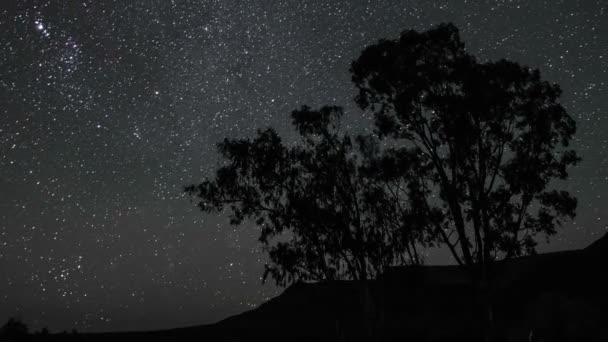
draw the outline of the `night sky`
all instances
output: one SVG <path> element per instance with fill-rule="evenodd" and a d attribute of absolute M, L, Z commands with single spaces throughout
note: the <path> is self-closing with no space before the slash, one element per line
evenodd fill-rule
<path fill-rule="evenodd" d="M 182 192 L 183 185 L 199 182 L 221 164 L 214 145 L 222 138 L 251 136 L 257 128 L 270 125 L 289 138 L 291 110 L 303 105 L 333 104 L 346 106 L 348 126 L 355 131 L 369 126 L 370 118 L 353 108 L 354 91 L 347 68 L 363 48 L 382 38 L 396 38 L 403 29 L 425 30 L 441 22 L 455 22 L 469 50 L 481 60 L 506 58 L 540 69 L 544 78 L 563 86 L 563 104 L 579 124 L 573 147 L 584 157 L 565 187 L 577 195 L 580 204 L 576 221 L 567 225 L 544 251 L 583 248 L 608 230 L 608 81 L 608 1 L 514 1 L 351 1 L 333 0 L 295 1 L 201 0 L 32 1 L 2 0 L 0 4 L 0 324 L 15 314 L 35 329 L 94 331 L 167 328 L 211 322 L 252 308 L 280 292 L 272 283 L 261 285 L 264 256 L 259 249 L 255 225 L 231 227 L 224 217 L 204 216 Z M 450 258 L 442 251 L 430 251 L 427 262 L 450 263 Z"/>

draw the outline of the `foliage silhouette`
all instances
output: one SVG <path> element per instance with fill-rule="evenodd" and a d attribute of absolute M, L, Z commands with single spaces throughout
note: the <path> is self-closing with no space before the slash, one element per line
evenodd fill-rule
<path fill-rule="evenodd" d="M 293 122 L 303 141 L 303 145 L 288 148 L 273 129 L 259 131 L 256 139 L 226 140 L 219 145 L 220 153 L 231 163 L 217 171 L 216 178 L 185 189 L 201 199 L 200 206 L 205 211 L 221 210 L 230 205 L 233 224 L 241 224 L 245 218 L 253 218 L 262 228 L 261 241 L 265 244 L 285 231 L 294 233 L 291 242 L 281 242 L 268 250 L 274 265 L 267 270 L 277 279 L 286 279 L 287 274 L 306 279 L 334 279 L 346 273 L 355 278 L 365 278 L 369 268 L 379 270 L 409 248 L 388 246 L 396 242 L 410 248 L 410 261 L 419 261 L 415 243 L 433 241 L 448 246 L 459 265 L 487 265 L 496 260 L 534 253 L 537 234 L 554 235 L 556 226 L 575 215 L 576 199 L 565 191 L 558 191 L 549 186 L 551 181 L 568 179 L 567 168 L 580 160 L 576 152 L 567 148 L 577 126 L 559 102 L 561 91 L 558 85 L 541 80 L 540 72 L 506 60 L 481 63 L 465 51 L 456 27 L 451 24 L 443 24 L 425 32 L 405 31 L 397 40 L 383 40 L 367 48 L 351 66 L 352 78 L 359 91 L 356 101 L 360 108 L 374 112 L 378 137 L 393 140 L 389 148 L 381 148 L 375 136 L 351 137 L 338 131 L 341 107 L 324 107 L 316 112 L 307 107 L 292 112 Z M 372 265 L 364 268 L 360 256 L 373 257 Z M 390 228 L 404 230 L 405 234 L 393 234 Z M 349 257 L 340 256 L 344 248 Z"/>
<path fill-rule="evenodd" d="M 27 325 L 20 320 L 16 318 L 9 318 L 7 322 L 0 329 L 0 340 L 18 340 L 22 339 L 28 335 L 28 329 Z"/>
<path fill-rule="evenodd" d="M 444 24 L 425 32 L 405 31 L 398 40 L 384 40 L 367 48 L 352 65 L 353 81 L 360 90 L 356 100 L 361 109 L 369 109 L 375 114 L 377 131 L 381 136 L 395 139 L 399 146 L 384 153 L 394 160 L 404 155 L 416 155 L 409 167 L 417 167 L 418 178 L 409 180 L 420 188 L 419 197 L 411 200 L 410 205 L 421 215 L 429 218 L 427 229 L 437 231 L 437 241 L 448 246 L 459 264 L 469 265 L 490 263 L 498 258 L 508 258 L 534 252 L 535 236 L 542 233 L 548 236 L 555 234 L 555 226 L 575 216 L 576 199 L 567 192 L 554 190 L 548 184 L 555 179 L 565 180 L 568 176 L 567 167 L 578 163 L 579 157 L 568 146 L 577 126 L 558 101 L 561 91 L 558 85 L 542 81 L 539 72 L 506 60 L 480 63 L 465 51 L 456 27 L 450 24 Z"/>
<path fill-rule="evenodd" d="M 229 209 L 231 224 L 241 224 L 246 219 L 252 219 L 261 229 L 260 240 L 267 249 L 270 261 L 266 266 L 264 277 L 270 276 L 281 286 L 300 280 L 371 279 L 391 265 L 420 262 L 417 245 L 422 241 L 419 233 L 406 226 L 398 205 L 384 188 L 388 183 L 377 177 L 371 177 L 374 171 L 370 160 L 374 146 L 371 137 L 358 137 L 354 139 L 339 129 L 342 108 L 326 106 L 317 111 L 305 106 L 292 113 L 293 124 L 300 137 L 300 144 L 291 147 L 284 143 L 273 129 L 260 130 L 254 139 L 226 139 L 218 145 L 219 152 L 228 161 L 227 165 L 217 170 L 215 178 L 186 188 L 187 192 L 200 198 L 199 206 L 203 211 L 214 212 Z M 393 180 L 393 185 L 402 183 Z"/>

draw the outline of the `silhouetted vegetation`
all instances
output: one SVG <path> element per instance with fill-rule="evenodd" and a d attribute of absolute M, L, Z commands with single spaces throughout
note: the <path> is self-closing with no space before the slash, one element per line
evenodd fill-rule
<path fill-rule="evenodd" d="M 420 262 L 418 246 L 422 241 L 421 231 L 414 231 L 415 225 L 407 225 L 400 204 L 386 188 L 396 193 L 403 184 L 401 180 L 386 181 L 374 176 L 378 171 L 370 159 L 375 157 L 370 137 L 353 137 L 339 130 L 342 108 L 326 107 L 316 110 L 304 107 L 292 113 L 293 123 L 301 138 L 300 144 L 289 148 L 271 128 L 259 132 L 254 139 L 226 140 L 219 144 L 219 151 L 229 163 L 217 171 L 215 178 L 185 189 L 201 199 L 199 206 L 206 212 L 230 210 L 232 224 L 240 224 L 246 219 L 251 219 L 261 227 L 260 241 L 267 247 L 270 260 L 265 273 L 282 285 L 302 280 L 370 279 L 395 264 Z"/>
<path fill-rule="evenodd" d="M 384 40 L 367 48 L 352 66 L 353 81 L 360 90 L 356 100 L 360 107 L 375 114 L 377 131 L 381 137 L 396 140 L 396 147 L 383 151 L 382 157 L 396 163 L 410 157 L 403 163 L 406 168 L 416 168 L 416 173 L 408 176 L 406 182 L 419 190 L 408 205 L 424 219 L 425 230 L 437 232 L 437 241 L 449 247 L 457 263 L 465 265 L 487 264 L 497 259 L 533 253 L 536 242 L 534 238 L 537 234 L 553 235 L 562 219 L 575 216 L 576 200 L 568 193 L 547 188 L 553 179 L 568 179 L 567 167 L 575 164 L 580 159 L 568 146 L 576 128 L 575 123 L 558 101 L 561 91 L 558 85 L 541 80 L 540 72 L 506 60 L 480 63 L 465 51 L 455 26 L 444 24 L 426 32 L 405 31 L 398 40 Z M 403 177 L 403 171 L 391 176 Z"/>
<path fill-rule="evenodd" d="M 282 285 L 299 280 L 366 279 L 378 275 L 392 265 L 421 262 L 419 249 L 431 245 L 447 246 L 456 261 L 471 276 L 480 299 L 479 310 L 490 328 L 492 323 L 491 300 L 494 261 L 535 253 L 537 235 L 551 236 L 565 219 L 574 218 L 577 201 L 568 192 L 556 190 L 553 181 L 568 179 L 567 168 L 580 160 L 568 146 L 577 126 L 559 102 L 560 86 L 541 80 L 540 72 L 507 60 L 480 63 L 466 51 L 455 26 L 443 24 L 425 32 L 406 31 L 396 40 L 383 40 L 365 49 L 351 67 L 352 79 L 359 92 L 355 99 L 359 107 L 375 114 L 375 134 L 352 138 L 338 129 L 342 110 L 338 107 L 324 107 L 317 111 L 306 107 L 292 113 L 293 123 L 302 138 L 301 144 L 288 148 L 272 128 L 260 131 L 255 139 L 225 140 L 218 149 L 229 164 L 217 170 L 214 178 L 185 190 L 201 199 L 199 206 L 206 212 L 229 210 L 233 225 L 251 219 L 262 228 L 260 240 L 268 249 L 270 262 L 265 271 Z"/>
<path fill-rule="evenodd" d="M 23 338 L 28 335 L 28 328 L 26 324 L 25 324 L 19 319 L 13 317 L 8 319 L 7 323 L 3 324 L 5 325 L 0 328 L 0 340 L 4 341 L 5 340 L 9 341 L 10 340 L 19 340 Z"/>
<path fill-rule="evenodd" d="M 450 248 L 458 265 L 490 265 L 494 260 L 534 253 L 537 234 L 553 235 L 563 219 L 575 216 L 576 200 L 569 193 L 547 188 L 552 179 L 568 179 L 567 167 L 580 160 L 575 152 L 567 148 L 575 130 L 575 123 L 558 101 L 561 91 L 558 85 L 541 80 L 539 72 L 506 60 L 482 63 L 466 52 L 455 26 L 444 24 L 425 32 L 405 31 L 398 40 L 384 40 L 367 48 L 352 65 L 353 81 L 359 90 L 356 102 L 362 109 L 374 112 L 377 136 L 359 136 L 354 139 L 337 133 L 337 121 L 342 113 L 340 108 L 327 106 L 315 112 L 306 107 L 293 113 L 294 123 L 305 143 L 292 148 L 285 147 L 273 129 L 261 130 L 255 140 L 226 140 L 219 145 L 220 152 L 231 164 L 218 170 L 215 179 L 186 189 L 202 199 L 202 210 L 220 210 L 230 204 L 232 223 L 239 224 L 246 218 L 253 218 L 262 228 L 262 243 L 288 230 L 293 234 L 291 242 L 279 244 L 268 251 L 275 266 L 268 269 L 279 281 L 289 275 L 296 279 L 333 279 L 344 273 L 356 279 L 394 263 L 400 253 L 408 252 L 409 261 L 420 261 L 415 242 L 424 242 L 427 237 Z M 392 140 L 389 148 L 380 148 L 378 138 Z"/>

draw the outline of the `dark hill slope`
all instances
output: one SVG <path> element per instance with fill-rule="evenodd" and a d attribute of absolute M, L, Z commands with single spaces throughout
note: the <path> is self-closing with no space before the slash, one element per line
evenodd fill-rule
<path fill-rule="evenodd" d="M 543 254 L 515 259 L 500 265 L 492 297 L 497 328 L 503 341 L 529 341 L 530 336 L 543 337 L 545 341 L 608 341 L 608 234 L 583 250 Z M 277 297 L 255 309 L 229 318 L 211 325 L 152 332 L 79 335 L 72 340 L 95 341 L 332 341 L 357 339 L 363 336 L 364 316 L 361 309 L 361 287 L 352 281 L 293 285 Z M 454 266 L 397 267 L 370 284 L 374 307 L 370 320 L 377 330 L 381 340 L 437 341 L 456 340 L 478 340 L 480 336 L 473 333 L 479 330 L 474 308 L 478 301 L 466 274 Z M 55 336 L 54 341 L 66 341 L 67 336 Z"/>

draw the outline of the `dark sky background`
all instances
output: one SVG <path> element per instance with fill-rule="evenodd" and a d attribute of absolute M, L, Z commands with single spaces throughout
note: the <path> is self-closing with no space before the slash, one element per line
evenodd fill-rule
<path fill-rule="evenodd" d="M 259 250 L 255 226 L 230 227 L 223 217 L 203 216 L 182 193 L 182 186 L 200 181 L 220 164 L 214 144 L 223 138 L 249 136 L 258 128 L 271 125 L 288 135 L 291 110 L 302 105 L 338 104 L 346 106 L 350 128 L 360 129 L 369 124 L 369 118 L 354 109 L 353 94 L 348 67 L 362 49 L 382 38 L 396 38 L 403 29 L 425 30 L 440 22 L 455 22 L 469 50 L 481 60 L 507 58 L 540 69 L 545 79 L 562 84 L 564 105 L 579 124 L 574 146 L 584 158 L 565 187 L 579 196 L 578 218 L 561 230 L 550 246 L 542 245 L 540 251 L 583 248 L 608 230 L 608 45 L 608 0 L 496 1 L 359 1 L 325 0 L 298 1 L 202 0 L 31 1 L 1 0 L 0 5 L 0 322 L 15 314 L 35 329 L 94 331 L 163 328 L 208 323 L 254 307 L 280 291 L 271 284 L 261 285 L 264 256 Z M 446 252 L 430 251 L 427 262 L 450 263 Z"/>

